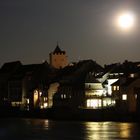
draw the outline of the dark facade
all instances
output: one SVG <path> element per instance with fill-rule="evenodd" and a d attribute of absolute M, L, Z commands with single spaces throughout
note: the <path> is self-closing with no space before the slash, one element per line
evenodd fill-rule
<path fill-rule="evenodd" d="M 22 64 L 21 65 L 20 61 L 16 61 L 14 62 L 6 63 L 1 67 L 0 72 L 0 100 L 3 102 L 8 101 L 9 96 L 8 87 L 8 82 L 10 78 L 17 70 L 18 69 L 19 69 Z"/>
<path fill-rule="evenodd" d="M 94 61 L 90 60 L 83 60 L 85 61 L 80 61 L 80 62 L 72 66 L 67 67 L 61 70 L 60 71 L 59 75 L 60 77 L 59 81 L 60 85 L 58 89 L 58 90 L 54 96 L 54 107 L 64 107 L 76 109 L 77 108 L 84 108 L 85 106 L 86 99 L 85 92 L 85 80 L 88 73 L 91 72 L 95 78 L 98 74 L 103 72 L 103 68 Z"/>
<path fill-rule="evenodd" d="M 55 76 L 53 68 L 51 67 L 50 66 L 47 62 L 40 64 L 23 65 L 19 62 L 10 62 L 12 63 L 8 63 L 4 64 L 0 71 L 0 76 L 1 74 L 0 81 L 0 88 L 1 104 L 3 100 L 4 101 L 8 101 L 14 107 L 18 107 L 21 109 L 29 109 L 40 108 L 42 105 L 42 109 L 45 101 L 46 103 L 47 97 L 47 92 L 49 85 L 53 80 Z M 36 90 L 38 95 L 35 102 L 35 96 Z"/>

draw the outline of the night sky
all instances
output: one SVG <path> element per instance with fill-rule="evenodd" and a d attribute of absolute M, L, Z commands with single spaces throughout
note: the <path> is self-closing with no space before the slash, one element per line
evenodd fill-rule
<path fill-rule="evenodd" d="M 126 59 L 130 61 L 140 61 L 140 29 L 139 25 L 140 11 L 140 1 L 138 0 L 71 0 L 0 0 L 0 65 L 6 62 L 20 60 L 23 64 L 40 63 L 44 60 L 48 61 L 49 57 L 49 53 L 53 51 L 58 41 L 61 49 L 66 51 L 68 56 L 69 62 L 77 61 L 87 59 L 93 59 L 98 63 L 102 65 L 107 64 L 118 62 L 122 62 Z M 122 11 L 132 11 L 135 15 L 136 19 L 135 22 L 135 26 L 129 31 L 122 31 L 115 23 L 117 15 Z"/>

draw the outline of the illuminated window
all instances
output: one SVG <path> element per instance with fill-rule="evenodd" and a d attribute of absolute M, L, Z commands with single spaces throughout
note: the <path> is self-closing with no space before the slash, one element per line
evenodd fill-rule
<path fill-rule="evenodd" d="M 29 104 L 29 99 L 26 99 L 27 104 Z"/>
<path fill-rule="evenodd" d="M 117 90 L 119 90 L 119 86 L 117 86 Z"/>
<path fill-rule="evenodd" d="M 44 102 L 47 101 L 47 97 L 44 97 Z"/>
<path fill-rule="evenodd" d="M 103 106 L 106 107 L 111 105 L 111 99 L 104 99 L 103 102 Z"/>
<path fill-rule="evenodd" d="M 46 103 L 44 103 L 44 108 L 47 108 L 48 106 L 48 104 Z"/>
<path fill-rule="evenodd" d="M 40 97 L 42 94 L 41 90 L 39 93 Z"/>
<path fill-rule="evenodd" d="M 61 94 L 61 98 L 63 99 L 63 94 Z"/>
<path fill-rule="evenodd" d="M 127 95 L 125 94 L 122 95 L 122 100 L 127 100 Z"/>
<path fill-rule="evenodd" d="M 65 93 L 63 97 L 66 98 L 66 94 Z"/>
<path fill-rule="evenodd" d="M 134 78 L 135 76 L 134 72 L 133 74 L 132 72 L 130 75 L 131 78 Z"/>
<path fill-rule="evenodd" d="M 61 94 L 61 98 L 64 99 L 66 99 L 66 94 Z"/>
<path fill-rule="evenodd" d="M 115 91 L 116 90 L 116 86 L 113 86 L 113 90 Z"/>
<path fill-rule="evenodd" d="M 87 102 L 87 107 L 94 108 L 100 108 L 102 106 L 101 101 L 101 99 L 88 99 Z"/>
<path fill-rule="evenodd" d="M 38 96 L 38 91 L 36 89 L 34 92 L 34 104 L 36 107 L 38 100 L 39 97 Z"/>
<path fill-rule="evenodd" d="M 113 99 L 112 104 L 115 105 L 116 103 L 115 99 L 114 101 Z"/>
<path fill-rule="evenodd" d="M 135 94 L 135 99 L 137 99 L 137 94 Z"/>

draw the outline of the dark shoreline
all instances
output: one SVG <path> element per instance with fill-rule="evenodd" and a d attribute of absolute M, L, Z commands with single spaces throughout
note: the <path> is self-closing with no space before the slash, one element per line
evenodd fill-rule
<path fill-rule="evenodd" d="M 10 118 L 8 117 L 15 118 L 37 118 L 42 119 L 59 120 L 76 121 L 93 121 L 97 122 L 106 121 L 125 122 L 140 122 L 140 114 L 138 113 L 118 113 L 117 111 L 110 109 L 95 110 L 89 109 L 79 109 L 61 108 L 52 108 L 44 110 L 37 109 L 39 110 L 27 111 L 21 111 L 17 109 L 4 110 L 4 109 L 0 111 L 0 118 Z"/>

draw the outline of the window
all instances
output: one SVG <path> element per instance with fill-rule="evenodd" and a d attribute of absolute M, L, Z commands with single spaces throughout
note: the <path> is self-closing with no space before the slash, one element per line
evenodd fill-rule
<path fill-rule="evenodd" d="M 94 109 L 99 108 L 102 106 L 101 99 L 88 99 L 87 102 L 87 107 L 92 108 L 96 108 Z"/>
<path fill-rule="evenodd" d="M 44 104 L 44 108 L 47 108 L 48 107 L 48 103 L 46 101 Z"/>
<path fill-rule="evenodd" d="M 119 90 L 119 86 L 113 86 L 113 89 L 114 91 Z"/>
<path fill-rule="evenodd" d="M 63 99 L 63 94 L 61 94 L 61 98 Z"/>
<path fill-rule="evenodd" d="M 117 90 L 119 90 L 119 86 L 117 86 Z"/>
<path fill-rule="evenodd" d="M 125 94 L 122 95 L 122 100 L 127 100 L 127 95 Z"/>
<path fill-rule="evenodd" d="M 131 78 L 134 78 L 135 76 L 134 72 L 133 74 L 132 72 L 130 75 Z"/>
<path fill-rule="evenodd" d="M 137 99 L 137 94 L 135 94 L 135 99 Z"/>
<path fill-rule="evenodd" d="M 66 94 L 64 94 L 63 97 L 66 98 Z"/>
<path fill-rule="evenodd" d="M 116 86 L 113 86 L 113 90 L 115 91 L 116 90 Z"/>
<path fill-rule="evenodd" d="M 61 99 L 66 99 L 66 94 L 61 94 Z"/>
<path fill-rule="evenodd" d="M 40 97 L 42 94 L 41 90 L 39 93 Z"/>
<path fill-rule="evenodd" d="M 47 97 L 44 97 L 44 102 L 48 101 L 47 100 Z"/>

